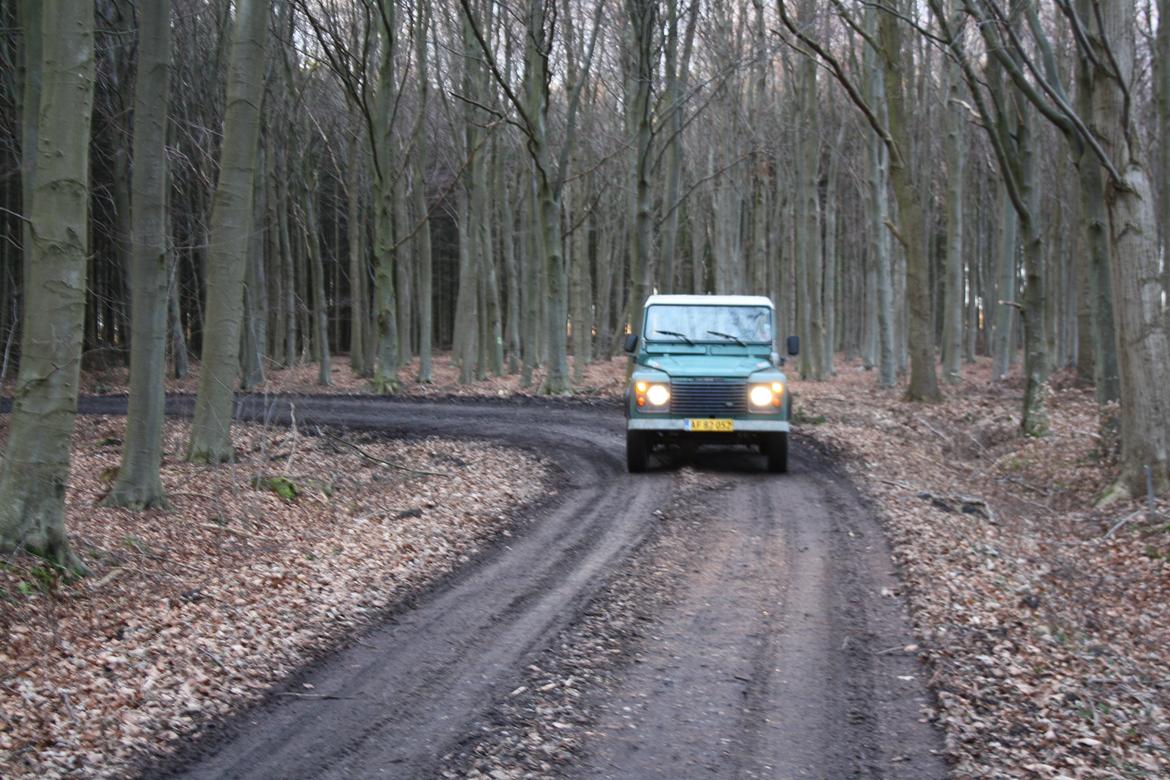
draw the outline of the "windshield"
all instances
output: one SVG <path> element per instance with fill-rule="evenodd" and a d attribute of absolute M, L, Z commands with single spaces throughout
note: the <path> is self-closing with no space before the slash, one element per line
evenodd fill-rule
<path fill-rule="evenodd" d="M 654 305 L 647 308 L 644 337 L 651 341 L 751 343 L 771 343 L 771 309 L 763 306 L 669 305 Z"/>

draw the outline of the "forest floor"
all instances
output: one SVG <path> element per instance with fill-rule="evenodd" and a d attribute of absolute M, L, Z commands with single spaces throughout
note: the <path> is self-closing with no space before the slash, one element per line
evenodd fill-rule
<path fill-rule="evenodd" d="M 906 403 L 900 389 L 876 389 L 873 374 L 845 364 L 831 383 L 796 383 L 796 429 L 841 453 L 848 469 L 881 512 L 937 698 L 937 710 L 956 777 L 1021 776 L 1047 778 L 1170 777 L 1170 508 L 1164 495 L 1148 507 L 1145 499 L 1093 508 L 1116 474 L 1099 436 L 1098 409 L 1091 389 L 1075 387 L 1071 376 L 1057 375 L 1051 396 L 1052 432 L 1036 440 L 1019 435 L 1022 383 L 1017 378 L 993 385 L 988 363 L 966 366 L 961 383 L 944 389 L 948 400 L 935 406 Z"/>
<path fill-rule="evenodd" d="M 494 537 L 507 533 L 514 510 L 546 493 L 547 472 L 538 458 L 520 450 L 446 439 L 395 440 L 369 433 L 308 436 L 287 428 L 238 425 L 234 434 L 240 458 L 231 467 L 209 468 L 183 463 L 188 422 L 167 422 L 163 478 L 173 509 L 137 513 L 99 506 L 119 462 L 125 418 L 79 416 L 66 507 L 71 542 L 94 574 L 72 583 L 27 558 L 0 561 L 0 777 L 99 777 L 124 775 L 148 754 L 167 753 L 217 718 L 258 700 L 270 685 L 386 613 L 387 609 L 469 560 Z M 7 416 L 0 416 L 0 438 L 6 435 Z M 315 697 L 308 687 L 294 696 Z"/>
<path fill-rule="evenodd" d="M 65 771 L 70 763 L 116 767 L 154 742 L 173 740 L 196 720 L 258 696 L 267 684 L 385 605 L 400 589 L 455 565 L 498 527 L 496 515 L 542 491 L 526 455 L 440 440 L 359 442 L 368 452 L 424 470 L 451 471 L 456 457 L 463 498 L 478 492 L 478 503 L 433 499 L 434 491 L 452 489 L 446 479 L 388 471 L 351 452 L 334 452 L 329 441 L 242 426 L 251 464 L 210 473 L 176 465 L 169 474 L 178 504 L 198 507 L 181 535 L 156 512 L 141 517 L 92 507 L 104 469 L 117 465 L 120 420 L 81 419 L 69 523 L 83 550 L 100 550 L 96 577 L 65 586 L 30 565 L 11 563 L 0 575 L 0 622 L 11 639 L 0 655 L 0 762 L 0 773 Z M 1170 777 L 1170 507 L 1165 496 L 1093 508 L 1116 472 L 1102 441 L 1093 393 L 1058 374 L 1051 394 L 1052 432 L 1040 440 L 1018 435 L 1022 388 L 1017 378 L 993 385 L 988 364 L 968 365 L 941 405 L 907 404 L 900 389 L 877 389 L 873 373 L 843 362 L 831 382 L 793 381 L 795 430 L 826 448 L 845 464 L 882 519 L 904 591 L 882 595 L 906 597 L 936 698 L 935 708 L 955 777 L 1024 776 L 1041 778 Z M 353 458 L 345 468 L 332 464 L 345 504 L 312 486 L 293 504 L 248 486 L 255 474 L 325 472 L 311 460 L 319 447 L 330 459 Z M 436 357 L 433 385 L 404 384 L 403 395 L 505 396 L 527 394 L 515 376 L 461 386 L 447 357 Z M 314 366 L 272 373 L 263 392 L 367 393 L 339 357 L 331 389 L 317 387 Z M 225 637 L 211 604 L 248 613 L 270 598 L 280 630 Z M 616 398 L 623 388 L 624 357 L 587 368 L 584 395 Z M 381 505 L 423 512 L 390 532 L 370 516 L 381 490 Z M 87 375 L 84 392 L 125 392 L 125 374 Z M 207 640 L 173 646 L 181 624 L 207 619 Z M 179 453 L 185 422 L 168 424 L 168 452 Z M 147 683 L 127 692 L 125 680 L 145 671 Z M 170 385 L 171 392 L 195 391 L 191 378 Z M 262 666 L 249 662 L 263 654 L 279 660 Z M 443 536 L 430 534 L 430 522 L 442 523 Z M 375 561 L 396 562 L 389 575 Z M 346 537 L 333 541 L 342 518 Z M 336 579 L 349 567 L 355 580 Z M 230 500 L 202 498 L 222 491 Z"/>

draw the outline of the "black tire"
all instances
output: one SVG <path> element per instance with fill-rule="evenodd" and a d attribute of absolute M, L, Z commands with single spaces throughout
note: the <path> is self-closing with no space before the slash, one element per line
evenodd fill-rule
<path fill-rule="evenodd" d="M 764 447 L 767 463 L 767 470 L 771 473 L 786 473 L 788 469 L 788 432 L 783 432 L 766 434 Z"/>
<path fill-rule="evenodd" d="M 626 447 L 627 453 L 627 468 L 630 473 L 642 473 L 647 469 L 650 446 L 649 434 L 644 431 L 630 430 L 627 433 Z"/>

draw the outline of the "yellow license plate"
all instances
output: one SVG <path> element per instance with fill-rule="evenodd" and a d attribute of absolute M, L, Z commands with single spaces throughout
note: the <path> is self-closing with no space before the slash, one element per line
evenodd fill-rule
<path fill-rule="evenodd" d="M 690 419 L 688 422 L 688 429 L 693 432 L 710 432 L 729 433 L 734 431 L 734 422 L 730 419 Z"/>

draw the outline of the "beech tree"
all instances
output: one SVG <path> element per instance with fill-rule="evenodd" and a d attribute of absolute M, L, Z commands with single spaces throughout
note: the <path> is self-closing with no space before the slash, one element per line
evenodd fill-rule
<path fill-rule="evenodd" d="M 22 325 L 21 358 L 6 448 L 0 470 L 0 551 L 27 550 L 57 564 L 80 570 L 85 568 L 70 549 L 64 527 L 64 505 L 77 400 L 84 326 L 89 182 L 89 142 L 95 79 L 93 3 L 76 0 L 43 0 L 43 17 L 53 23 L 41 25 L 37 143 L 22 150 L 32 162 L 24 167 L 31 179 L 25 266 L 25 307 Z"/>
<path fill-rule="evenodd" d="M 778 0 L 778 7 L 785 27 L 814 53 L 828 64 L 855 104 L 860 108 L 889 153 L 889 175 L 899 214 L 895 235 L 905 252 L 907 260 L 905 285 L 909 304 L 908 335 L 911 373 L 907 396 L 912 401 L 936 401 L 940 399 L 931 324 L 932 306 L 930 294 L 928 259 L 924 243 L 925 227 L 921 197 L 910 167 L 909 151 L 911 147 L 905 68 L 903 56 L 903 20 L 905 13 L 900 0 L 879 0 L 875 5 L 877 12 L 877 36 L 869 39 L 881 67 L 885 106 L 885 119 L 875 113 L 837 58 L 808 34 L 808 26 L 796 24 L 785 7 L 785 0 Z"/>
<path fill-rule="evenodd" d="M 1156 208 L 1143 142 L 1136 129 L 1132 91 L 1136 52 L 1136 3 L 1132 0 L 1103 4 L 1088 0 L 1065 3 L 1060 7 L 1084 60 L 1086 98 L 1081 105 L 1092 113 L 1083 117 L 1067 98 L 1051 64 L 1052 43 L 1033 9 L 1029 19 L 1029 31 L 1045 62 L 1037 66 L 1021 36 L 1014 33 L 1004 10 L 993 0 L 963 0 L 968 13 L 977 20 L 988 47 L 1020 91 L 1050 122 L 1090 150 L 1106 176 L 1105 202 L 1109 215 L 1113 308 L 1117 315 L 1116 345 L 1121 395 L 1122 472 L 1116 490 L 1136 495 L 1145 489 L 1147 476 L 1159 493 L 1170 487 L 1170 389 L 1170 348 L 1163 309 Z"/>
<path fill-rule="evenodd" d="M 123 459 L 116 481 L 106 499 L 106 504 L 143 509 L 167 505 L 160 478 L 162 435 L 165 406 L 164 385 L 170 278 L 170 257 L 167 246 L 166 193 L 167 178 L 166 131 L 170 78 L 170 0 L 147 3 L 139 15 L 137 72 L 134 90 L 134 146 L 131 191 L 131 332 L 130 385 Z"/>
<path fill-rule="evenodd" d="M 233 391 L 238 377 L 244 278 L 253 220 L 254 187 L 263 82 L 264 53 L 269 17 L 267 0 L 238 0 L 232 31 L 231 63 L 229 71 L 219 178 L 214 195 L 209 236 L 206 327 L 203 336 L 200 380 L 188 451 L 190 461 L 216 463 L 231 460 L 233 453 L 230 432 L 233 410 Z"/>

